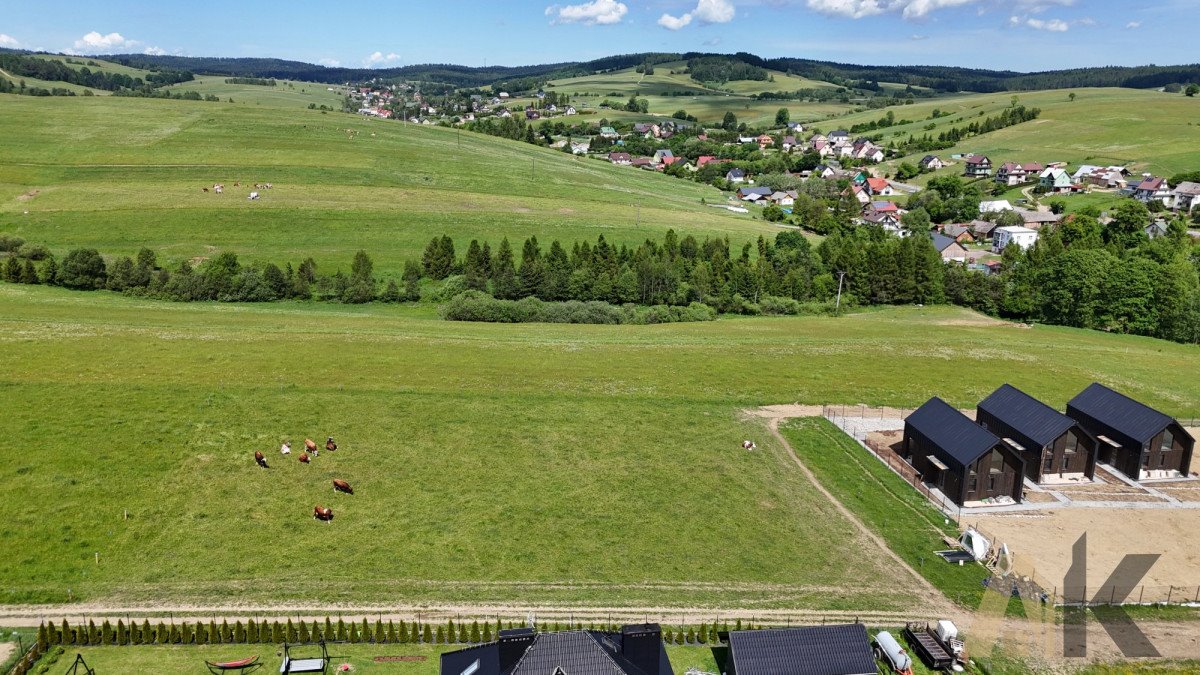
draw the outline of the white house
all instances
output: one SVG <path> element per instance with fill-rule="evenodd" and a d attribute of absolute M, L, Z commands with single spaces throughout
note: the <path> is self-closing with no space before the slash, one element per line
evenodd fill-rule
<path fill-rule="evenodd" d="M 1006 200 L 994 200 L 992 201 L 981 201 L 979 205 L 979 210 L 981 214 L 994 213 L 1013 209 L 1012 205 Z"/>
<path fill-rule="evenodd" d="M 1003 226 L 993 229 L 993 251 L 1000 254 L 1010 242 L 1015 244 L 1023 250 L 1027 250 L 1034 245 L 1038 237 L 1038 231 L 1020 226 Z"/>

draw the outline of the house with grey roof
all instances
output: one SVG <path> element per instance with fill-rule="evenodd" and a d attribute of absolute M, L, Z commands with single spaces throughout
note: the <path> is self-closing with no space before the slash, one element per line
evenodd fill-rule
<path fill-rule="evenodd" d="M 1092 479 L 1095 469 L 1097 441 L 1073 419 L 1009 384 L 1003 384 L 977 405 L 976 423 L 1001 438 L 1020 452 L 1025 462 L 1025 476 L 1036 483 Z"/>
<path fill-rule="evenodd" d="M 442 654 L 440 660 L 440 675 L 674 675 L 661 638 L 661 628 L 656 624 L 625 625 L 618 631 L 579 630 L 541 633 L 532 628 L 501 630 L 496 641 Z"/>
<path fill-rule="evenodd" d="M 804 627 L 733 631 L 729 632 L 728 655 L 725 671 L 727 675 L 874 675 L 878 672 L 869 637 L 864 625 L 856 623 Z"/>
<path fill-rule="evenodd" d="M 1098 441 L 1097 461 L 1110 465 L 1134 480 L 1185 476 L 1189 474 L 1195 439 L 1172 417 L 1098 383 L 1093 383 L 1069 402 L 1065 412 Z"/>

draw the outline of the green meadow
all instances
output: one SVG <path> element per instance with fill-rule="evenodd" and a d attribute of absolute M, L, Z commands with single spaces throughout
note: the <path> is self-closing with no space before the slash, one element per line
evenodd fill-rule
<path fill-rule="evenodd" d="M 830 118 L 815 125 L 826 132 L 882 118 L 891 110 L 897 119 L 912 121 L 867 134 L 882 133 L 883 143 L 928 133 L 936 138 L 939 132 L 991 116 L 1010 106 L 1015 96 L 1019 105 L 1042 109 L 1038 119 L 971 138 L 952 148 L 935 153 L 945 159 L 958 152 L 987 154 L 996 166 L 1005 161 L 1063 161 L 1071 164 L 1126 165 L 1136 172 L 1148 171 L 1166 175 L 1200 168 L 1200 99 L 1150 90 L 1111 88 L 1082 88 L 1076 89 L 967 95 L 921 100 L 914 104 Z M 928 119 L 934 109 L 952 114 L 934 120 Z M 923 152 L 889 164 L 918 160 Z M 945 170 L 961 173 L 961 165 Z"/>
<path fill-rule="evenodd" d="M 881 557 L 861 555 L 870 546 L 812 486 L 760 424 L 742 417 L 741 410 L 763 404 L 844 402 L 913 407 L 935 393 L 960 406 L 972 405 L 1002 382 L 1011 382 L 1057 406 L 1097 379 L 1181 417 L 1198 416 L 1195 347 L 1088 331 L 1006 325 L 956 308 L 899 308 L 832 318 L 724 318 L 712 323 L 651 326 L 502 325 L 443 322 L 427 307 L 279 303 L 265 306 L 166 303 L 41 287 L 2 285 L 0 289 L 0 337 L 6 365 L 0 377 L 7 431 L 0 440 L 0 504 L 7 516 L 0 547 L 9 552 L 0 571 L 0 602 L 94 601 L 101 603 L 562 603 L 588 605 L 897 610 L 914 602 Z M 331 435 L 342 447 L 305 465 L 278 453 L 279 444 Z M 824 429 L 799 426 L 788 431 L 797 448 L 821 446 Z M 315 503 L 335 509 L 332 524 L 311 519 Z M 332 478 L 349 480 L 355 495 L 334 494 Z M 265 452 L 270 470 L 254 466 L 255 450 Z M 745 437 L 758 442 L 757 453 L 740 449 Z"/>
<path fill-rule="evenodd" d="M 231 98 L 236 103 L 291 108 L 306 108 L 309 104 L 324 105 L 335 110 L 341 110 L 346 87 L 317 83 L 286 80 L 278 80 L 275 86 L 227 83 L 228 75 L 199 75 L 192 81 L 177 84 L 167 88 L 173 92 L 195 91 L 203 95 L 216 95 L 224 101 Z"/>
<path fill-rule="evenodd" d="M 701 204 L 724 198 L 715 188 L 484 135 L 313 110 L 221 102 L 107 98 L 43 99 L 5 94 L 0 135 L 0 230 L 47 245 L 59 255 L 74 247 L 95 247 L 108 256 L 132 254 L 145 245 L 156 250 L 165 264 L 204 259 L 219 251 L 234 251 L 248 261 L 298 262 L 311 255 L 325 271 L 345 267 L 358 249 L 369 251 L 383 275 L 398 274 L 406 259 L 417 258 L 430 239 L 448 233 L 463 252 L 472 238 L 520 242 L 531 235 L 567 244 L 604 236 L 610 243 L 636 245 L 673 227 L 681 236 L 729 237 L 734 246 L 777 232 L 776 226 Z M 254 183 L 273 183 L 256 202 L 247 199 Z M 224 183 L 224 195 L 202 191 Z"/>

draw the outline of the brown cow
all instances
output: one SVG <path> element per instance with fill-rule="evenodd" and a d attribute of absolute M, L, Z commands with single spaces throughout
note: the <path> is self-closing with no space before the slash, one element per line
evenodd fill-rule
<path fill-rule="evenodd" d="M 256 463 L 263 468 L 269 468 L 267 463 L 265 457 L 261 451 L 255 451 L 254 455 Z"/>
<path fill-rule="evenodd" d="M 209 192 L 209 188 L 205 187 L 206 188 L 202 188 L 202 191 L 206 193 Z"/>
<path fill-rule="evenodd" d="M 353 488 L 345 481 L 341 479 L 333 479 L 333 484 L 335 491 L 343 492 L 349 494 L 354 494 Z"/>
<path fill-rule="evenodd" d="M 338 446 L 334 441 L 332 437 L 328 437 L 325 446 L 326 450 L 331 451 L 336 451 Z"/>
<path fill-rule="evenodd" d="M 304 441 L 305 448 L 307 451 L 315 456 L 318 455 L 318 445 L 312 440 L 307 437 Z"/>
<path fill-rule="evenodd" d="M 306 453 L 302 453 L 298 458 L 299 462 L 307 464 L 310 463 L 310 456 Z"/>
<path fill-rule="evenodd" d="M 331 509 L 317 505 L 314 508 L 313 517 L 316 519 L 328 522 L 333 519 L 333 513 Z"/>

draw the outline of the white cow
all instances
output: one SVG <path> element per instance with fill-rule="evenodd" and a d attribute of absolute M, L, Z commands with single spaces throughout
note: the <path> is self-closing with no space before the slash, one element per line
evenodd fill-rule
<path fill-rule="evenodd" d="M 251 200 L 257 200 L 259 197 L 259 193 L 256 191 L 250 193 L 248 199 Z"/>

